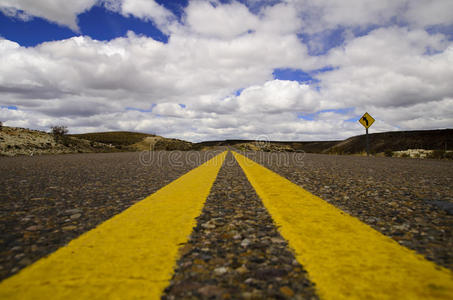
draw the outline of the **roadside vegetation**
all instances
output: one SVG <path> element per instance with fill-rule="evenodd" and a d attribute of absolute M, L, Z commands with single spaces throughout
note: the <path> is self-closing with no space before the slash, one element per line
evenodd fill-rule
<path fill-rule="evenodd" d="M 389 157 L 414 158 L 429 159 L 448 159 L 452 160 L 453 158 L 453 151 L 439 150 L 414 149 L 407 149 L 409 150 L 395 151 L 387 150 L 384 152 L 384 156 Z"/>
<path fill-rule="evenodd" d="M 54 138 L 56 143 L 59 143 L 64 145 L 67 146 L 70 144 L 70 140 L 67 134 L 69 131 L 67 127 L 68 126 L 58 125 L 53 125 L 55 126 L 51 126 L 51 134 L 52 134 Z"/>
<path fill-rule="evenodd" d="M 109 145 L 111 145 L 117 149 L 124 151 L 135 151 L 152 150 L 159 151 L 157 150 L 170 151 L 177 150 L 184 151 L 193 150 L 193 144 L 189 142 L 181 140 L 165 138 L 154 134 L 148 134 L 135 132 L 119 131 L 114 132 L 101 132 L 97 133 L 75 134 L 71 136 L 87 140 L 103 143 Z"/>
<path fill-rule="evenodd" d="M 87 140 L 106 144 L 110 144 L 118 149 L 129 149 L 128 145 L 129 146 L 140 142 L 144 139 L 148 137 L 157 137 L 153 134 L 147 134 L 143 133 L 120 131 L 114 132 L 101 132 L 95 133 L 75 134 L 71 135 L 71 136 Z"/>

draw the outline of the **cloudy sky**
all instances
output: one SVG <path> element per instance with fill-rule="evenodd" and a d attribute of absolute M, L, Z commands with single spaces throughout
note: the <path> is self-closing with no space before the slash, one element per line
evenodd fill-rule
<path fill-rule="evenodd" d="M 6 125 L 46 130 L 53 124 L 67 125 L 71 133 L 118 130 L 147 132 L 194 141 L 231 138 L 269 138 L 275 140 L 317 140 L 340 139 L 364 133 L 364 129 L 356 120 L 367 110 L 376 120 L 369 132 L 453 127 L 453 0 L 244 0 L 240 1 L 176 0 L 0 0 L 0 119 Z"/>

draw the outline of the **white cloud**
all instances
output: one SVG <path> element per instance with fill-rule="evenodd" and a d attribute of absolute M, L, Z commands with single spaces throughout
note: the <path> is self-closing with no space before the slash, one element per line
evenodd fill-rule
<path fill-rule="evenodd" d="M 418 0 L 407 1 L 407 9 L 404 14 L 404 20 L 408 21 L 411 24 L 422 27 L 426 26 L 435 25 L 449 25 L 453 24 L 453 16 L 451 12 L 453 11 L 453 1 L 447 0 L 436 0 L 432 1 Z"/>
<path fill-rule="evenodd" d="M 13 7 L 8 6 L 6 7 L 1 7 L 0 5 L 0 12 L 4 14 L 6 16 L 12 18 L 18 19 L 27 22 L 25 21 L 30 21 L 32 18 L 33 17 L 24 12 Z"/>
<path fill-rule="evenodd" d="M 311 113 L 316 111 L 319 107 L 320 97 L 316 91 L 315 91 L 307 85 L 298 83 L 294 81 L 288 81 L 274 80 L 267 82 L 261 86 L 252 86 L 244 90 L 237 99 L 239 107 L 239 111 L 245 113 L 254 113 L 273 114 L 286 112 Z"/>
<path fill-rule="evenodd" d="M 407 23 L 413 28 L 418 28 L 433 25 L 449 25 L 453 24 L 453 18 L 450 12 L 453 10 L 453 2 L 449 0 L 433 0 L 429 1 L 421 0 L 345 0 L 341 1 L 333 0 L 286 0 L 297 9 L 304 22 L 303 31 L 310 34 L 340 27 L 364 28 L 371 25 L 387 25 L 393 22 Z"/>
<path fill-rule="evenodd" d="M 126 17 L 133 16 L 140 19 L 147 21 L 153 21 L 156 26 L 162 31 L 167 34 L 170 34 L 170 29 L 174 24 L 176 20 L 175 16 L 168 10 L 163 6 L 157 3 L 153 0 L 101 0 L 101 1 L 107 9 L 120 13 Z"/>
<path fill-rule="evenodd" d="M 180 24 L 169 11 L 152 1 L 112 1 L 104 2 L 112 10 L 153 22 L 171 36 L 166 44 L 130 32 L 127 36 L 108 41 L 98 41 L 82 36 L 26 48 L 5 39 L 0 39 L 0 106 L 17 106 L 19 110 L 1 109 L 0 118 L 8 125 L 45 129 L 56 123 L 67 125 L 72 132 L 103 130 L 137 130 L 193 140 L 232 138 L 256 138 L 263 134 L 272 139 L 287 140 L 337 139 L 363 133 L 363 127 L 353 120 L 367 109 L 377 120 L 372 130 L 414 129 L 444 127 L 453 125 L 453 89 L 448 79 L 453 77 L 453 43 L 440 34 L 428 34 L 422 27 L 436 23 L 446 24 L 451 20 L 443 15 L 437 20 L 432 16 L 416 18 L 417 13 L 423 16 L 419 0 L 408 6 L 404 1 L 358 1 L 290 1 L 263 7 L 255 14 L 242 4 L 236 2 L 212 5 L 205 1 L 191 1 Z M 344 44 L 320 56 L 311 56 L 296 34 L 344 26 L 351 27 L 385 23 L 396 16 L 409 22 L 406 27 L 384 26 L 357 38 L 349 32 Z M 292 81 L 274 80 L 272 73 L 276 68 L 302 69 L 307 72 L 331 65 L 333 70 L 313 75 L 320 81 L 315 84 L 305 84 Z M 65 13 L 72 16 L 59 23 L 74 26 L 79 7 Z M 52 1 L 44 1 L 36 5 L 42 8 L 47 18 L 56 22 L 56 17 L 43 8 Z M 24 1 L 10 2 L 8 7 L 20 8 Z M 313 120 L 300 119 L 297 114 L 312 114 Z M 53 6 L 56 14 L 61 6 Z M 301 18 L 303 12 L 313 14 Z M 38 13 L 23 9 L 31 15 Z M 334 110 L 347 108 L 347 112 Z"/>
<path fill-rule="evenodd" d="M 2 12 L 7 16 L 27 21 L 35 17 L 40 17 L 63 26 L 67 26 L 75 32 L 79 32 L 78 19 L 78 15 L 88 10 L 95 5 L 103 5 L 108 9 L 120 13 L 126 17 L 133 16 L 148 21 L 153 21 L 157 27 L 165 33 L 169 34 L 169 29 L 175 21 L 175 16 L 164 7 L 153 0 L 79 0 L 75 1 L 55 0 L 0 0 L 0 12 Z"/>
<path fill-rule="evenodd" d="M 203 36 L 227 39 L 236 37 L 242 34 L 246 34 L 250 30 L 255 30 L 259 22 L 258 17 L 249 12 L 246 6 L 236 2 L 224 5 L 212 4 L 206 1 L 194 1 L 189 3 L 189 5 L 186 10 L 187 17 L 185 18 L 185 22 L 192 32 Z"/>
<path fill-rule="evenodd" d="M 0 0 L 0 10 L 10 16 L 18 17 L 21 19 L 28 19 L 32 16 L 40 17 L 56 23 L 60 25 L 67 26 L 73 30 L 78 32 L 77 15 L 92 7 L 96 2 L 96 0 L 79 0 L 75 1 L 47 0 Z"/>
<path fill-rule="evenodd" d="M 437 101 L 449 96 L 453 95 L 453 88 L 445 78 L 453 78 L 453 45 L 443 39 L 441 35 L 428 35 L 425 31 L 419 30 L 413 31 L 393 27 L 373 31 L 368 35 L 355 39 L 342 48 L 333 50 L 328 57 L 329 61 L 339 69 L 318 76 L 322 81 L 321 85 L 327 97 L 334 99 L 348 106 L 386 106 L 397 107 L 408 106 L 423 102 Z M 440 53 L 432 55 L 426 55 L 427 49 L 434 49 Z"/>
<path fill-rule="evenodd" d="M 343 1 L 329 0 L 289 0 L 298 10 L 302 16 L 304 21 L 304 32 L 313 33 L 335 28 L 339 26 L 366 26 L 372 24 L 382 24 L 387 22 L 398 13 L 399 9 L 404 5 L 406 1 L 384 0 L 377 1 L 371 0 L 347 0 Z"/>
<path fill-rule="evenodd" d="M 259 30 L 280 35 L 287 34 L 292 34 L 299 33 L 302 25 L 302 21 L 297 14 L 297 10 L 291 5 L 285 3 L 282 3 L 271 6 L 265 7 L 261 10 L 262 21 L 259 25 Z"/>

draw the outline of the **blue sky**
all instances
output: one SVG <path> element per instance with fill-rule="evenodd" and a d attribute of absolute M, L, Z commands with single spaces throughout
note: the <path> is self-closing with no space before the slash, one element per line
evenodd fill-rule
<path fill-rule="evenodd" d="M 362 133 L 363 129 L 355 120 L 366 110 L 377 119 L 371 132 L 408 129 L 448 128 L 453 124 L 453 88 L 445 83 L 445 78 L 453 78 L 453 18 L 448 12 L 453 10 L 451 2 L 439 0 L 429 2 L 404 0 L 379 2 L 368 0 L 359 3 L 347 0 L 333 4 L 326 0 L 245 0 L 241 1 L 83 0 L 55 7 L 54 1 L 0 0 L 0 48 L 3 53 L 0 63 L 0 119 L 7 125 L 46 130 L 53 124 L 64 124 L 73 132 L 109 130 L 129 130 L 149 132 L 195 141 L 207 139 L 232 138 L 250 138 L 266 135 L 271 139 L 294 140 L 321 140 L 342 138 Z"/>
<path fill-rule="evenodd" d="M 78 15 L 78 23 L 80 28 L 80 32 L 76 32 L 65 26 L 59 25 L 39 17 L 34 17 L 32 20 L 25 22 L 6 16 L 0 12 L 0 26 L 1 30 L 0 34 L 5 38 L 17 42 L 23 46 L 33 46 L 48 41 L 61 40 L 77 36 L 88 36 L 94 39 L 106 41 L 111 40 L 118 37 L 125 36 L 128 31 L 132 31 L 138 34 L 147 36 L 159 41 L 167 42 L 168 36 L 163 33 L 154 25 L 152 21 L 144 21 L 132 16 L 128 17 L 123 16 L 117 12 L 109 11 L 102 5 L 95 5 L 90 9 Z M 174 8 L 174 5 L 169 6 Z"/>

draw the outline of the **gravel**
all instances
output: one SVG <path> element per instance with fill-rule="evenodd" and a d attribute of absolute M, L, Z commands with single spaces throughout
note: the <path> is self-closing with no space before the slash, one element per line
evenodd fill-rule
<path fill-rule="evenodd" d="M 293 254 L 288 248 L 287 243 L 279 234 L 270 216 L 231 154 L 229 153 L 220 171 L 205 205 L 202 214 L 197 218 L 198 224 L 191 236 L 189 242 L 182 247 L 180 259 L 170 285 L 166 290 L 162 299 L 283 299 L 289 298 L 298 299 L 317 299 L 313 284 L 307 279 L 307 274 L 296 260 Z"/>
<path fill-rule="evenodd" d="M 151 194 L 214 155 L 212 152 L 163 152 L 154 152 L 152 156 L 145 152 L 142 156 L 138 153 L 76 154 L 35 156 L 31 157 L 0 157 L 0 280 L 17 273 L 20 269 L 49 254 L 84 232 L 89 230 Z"/>
<path fill-rule="evenodd" d="M 206 152 L 163 152 L 154 152 L 154 157 L 140 157 L 139 153 L 81 154 L 48 156 L 0 158 L 0 279 L 10 276 L 40 258 L 54 251 L 82 233 L 92 228 L 164 186 L 214 155 Z M 415 250 L 434 262 L 453 270 L 453 162 L 429 160 L 322 155 L 298 153 L 273 153 L 257 152 L 246 155 L 359 219 L 405 246 Z M 279 234 L 271 218 L 232 155 L 228 154 L 188 243 L 182 245 L 180 258 L 170 284 L 162 299 L 264 299 L 317 299 L 314 284 L 310 282 L 304 269 L 295 259 L 285 240 Z"/>
<path fill-rule="evenodd" d="M 246 155 L 346 212 L 358 218 L 382 233 L 394 239 L 402 245 L 414 250 L 440 265 L 453 269 L 453 162 L 449 161 L 375 157 L 343 156 L 297 153 L 259 153 L 246 153 Z"/>

